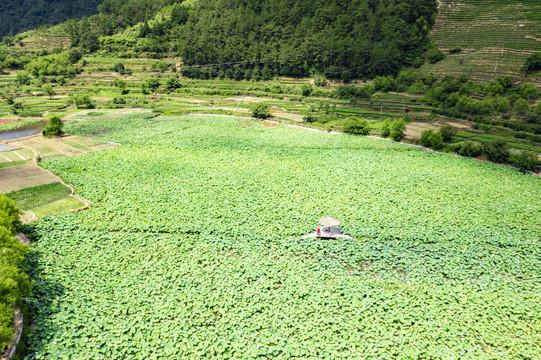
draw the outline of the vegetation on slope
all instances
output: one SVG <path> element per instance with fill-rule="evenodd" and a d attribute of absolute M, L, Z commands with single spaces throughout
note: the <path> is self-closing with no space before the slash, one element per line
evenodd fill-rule
<path fill-rule="evenodd" d="M 424 62 L 424 51 L 428 43 L 429 33 L 436 15 L 436 5 L 434 0 L 412 0 L 402 1 L 388 0 L 370 1 L 366 0 L 344 1 L 340 0 L 326 1 L 271 0 L 259 1 L 200 0 L 189 11 L 186 18 L 181 20 L 178 39 L 172 39 L 178 46 L 185 65 L 228 64 L 224 66 L 194 67 L 184 70 L 183 74 L 196 77 L 213 77 L 221 73 L 239 79 L 253 76 L 255 71 L 265 75 L 307 76 L 316 71 L 334 78 L 349 79 L 396 73 L 401 67 Z"/>
<path fill-rule="evenodd" d="M 18 211 L 15 202 L 6 197 L 4 194 L 0 193 L 0 352 L 4 349 L 13 338 L 14 330 L 12 323 L 13 319 L 13 311 L 15 307 L 22 305 L 22 297 L 28 295 L 30 289 L 30 285 L 27 274 L 23 271 L 21 267 L 28 249 L 18 239 L 13 236 L 16 232 L 19 224 Z"/>
<path fill-rule="evenodd" d="M 438 9 L 439 14 L 431 37 L 436 45 L 446 53 L 447 57 L 442 61 L 424 66 L 423 71 L 440 74 L 467 75 L 476 81 L 489 81 L 497 76 L 510 76 L 517 80 L 526 80 L 534 83 L 541 84 L 541 74 L 539 70 L 524 72 L 524 66 L 529 56 L 541 53 L 541 3 L 536 0 L 467 0 L 458 2 L 453 0 L 442 0 Z"/>
<path fill-rule="evenodd" d="M 20 32 L 48 24 L 58 24 L 70 19 L 79 18 L 97 13 L 97 8 L 102 0 L 26 0 L 22 1 L 16 0 L 2 0 L 0 3 L 0 38 L 7 35 L 14 35 Z"/>

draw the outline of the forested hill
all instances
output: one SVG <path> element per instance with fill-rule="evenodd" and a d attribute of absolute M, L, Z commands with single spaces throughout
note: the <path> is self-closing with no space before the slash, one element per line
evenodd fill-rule
<path fill-rule="evenodd" d="M 178 47 L 186 65 L 236 63 L 230 66 L 193 67 L 185 69 L 185 75 L 196 77 L 213 76 L 222 71 L 239 78 L 250 77 L 254 71 L 274 75 L 307 76 L 312 71 L 324 72 L 327 76 L 346 79 L 396 73 L 402 66 L 424 63 L 424 52 L 429 42 L 429 33 L 436 16 L 436 0 L 199 0 L 190 10 L 179 31 Z"/>
<path fill-rule="evenodd" d="M 38 27 L 44 24 L 58 24 L 68 19 L 79 18 L 97 13 L 98 11 L 97 7 L 104 0 L 2 0 L 0 3 L 0 37 L 8 35 L 13 35 L 22 31 Z"/>
<path fill-rule="evenodd" d="M 183 0 L 0 0 L 0 37 L 7 35 L 13 35 L 22 31 L 38 27 L 44 24 L 58 24 L 70 19 L 81 18 L 99 13 L 99 16 L 94 19 L 96 26 L 100 31 L 100 35 L 110 35 L 119 29 L 123 29 L 153 17 L 157 13 L 165 6 L 182 1 Z"/>

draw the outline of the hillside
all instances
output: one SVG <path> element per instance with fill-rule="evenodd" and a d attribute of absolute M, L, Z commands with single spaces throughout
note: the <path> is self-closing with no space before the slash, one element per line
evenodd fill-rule
<path fill-rule="evenodd" d="M 65 21 L 68 19 L 79 18 L 98 13 L 97 7 L 104 0 L 2 0 L 0 3 L 0 38 L 7 35 L 14 35 L 20 32 L 38 27 L 47 24 L 57 24 Z"/>
<path fill-rule="evenodd" d="M 525 80 L 536 83 L 541 85 L 541 72 L 530 74 L 524 79 L 522 68 L 528 55 L 537 52 L 541 52 L 541 2 L 536 0 L 466 0 L 459 2 L 452 0 L 440 0 L 438 7 L 438 16 L 431 37 L 437 46 L 447 52 L 454 49 L 455 54 L 449 54 L 447 58 L 435 64 L 428 64 L 423 67 L 424 71 L 438 74 L 467 75 L 476 80 L 485 82 L 493 79 L 498 76 L 510 76 L 517 80 Z"/>
<path fill-rule="evenodd" d="M 327 1 L 269 0 L 248 2 L 240 0 L 200 0 L 184 16 L 177 20 L 180 25 L 178 35 L 170 40 L 178 48 L 185 64 L 193 66 L 182 73 L 189 76 L 202 78 L 213 77 L 222 73 L 237 79 L 249 78 L 255 74 L 305 77 L 314 72 L 324 73 L 327 77 L 345 80 L 381 75 L 396 74 L 401 68 L 423 61 L 429 35 L 436 13 L 436 4 L 434 0 L 371 1 L 363 0 L 346 1 L 338 0 Z"/>

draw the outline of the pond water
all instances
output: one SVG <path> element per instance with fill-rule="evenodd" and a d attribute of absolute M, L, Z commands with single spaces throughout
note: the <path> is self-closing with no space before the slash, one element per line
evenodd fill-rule
<path fill-rule="evenodd" d="M 16 148 L 0 144 L 0 151 L 3 151 L 15 149 Z"/>
<path fill-rule="evenodd" d="M 0 132 L 0 140 L 13 140 L 33 135 L 40 133 L 42 129 L 46 126 L 47 122 L 46 120 L 44 121 L 39 121 L 34 123 L 28 124 L 16 129 Z"/>

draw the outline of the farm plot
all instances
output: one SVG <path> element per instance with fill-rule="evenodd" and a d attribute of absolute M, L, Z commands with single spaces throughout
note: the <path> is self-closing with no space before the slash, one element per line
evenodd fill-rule
<path fill-rule="evenodd" d="M 153 123 L 143 119 L 110 122 L 109 132 L 106 121 L 84 121 L 67 123 L 70 132 L 82 135 L 100 129 L 103 139 L 124 144 L 110 151 L 46 160 L 42 164 L 78 188 L 81 195 L 96 204 L 86 212 L 46 218 L 35 223 L 31 233 L 34 239 L 30 273 L 34 286 L 29 302 L 37 327 L 31 338 L 28 358 L 130 359 L 259 358 L 305 359 L 424 358 L 538 358 L 541 353 L 541 287 L 540 252 L 541 184 L 539 179 L 498 165 L 423 150 L 382 140 L 293 129 L 284 126 L 266 127 L 255 121 L 208 116 L 164 119 Z M 344 231 L 355 238 L 324 242 L 304 238 L 324 215 L 342 219 Z"/>

